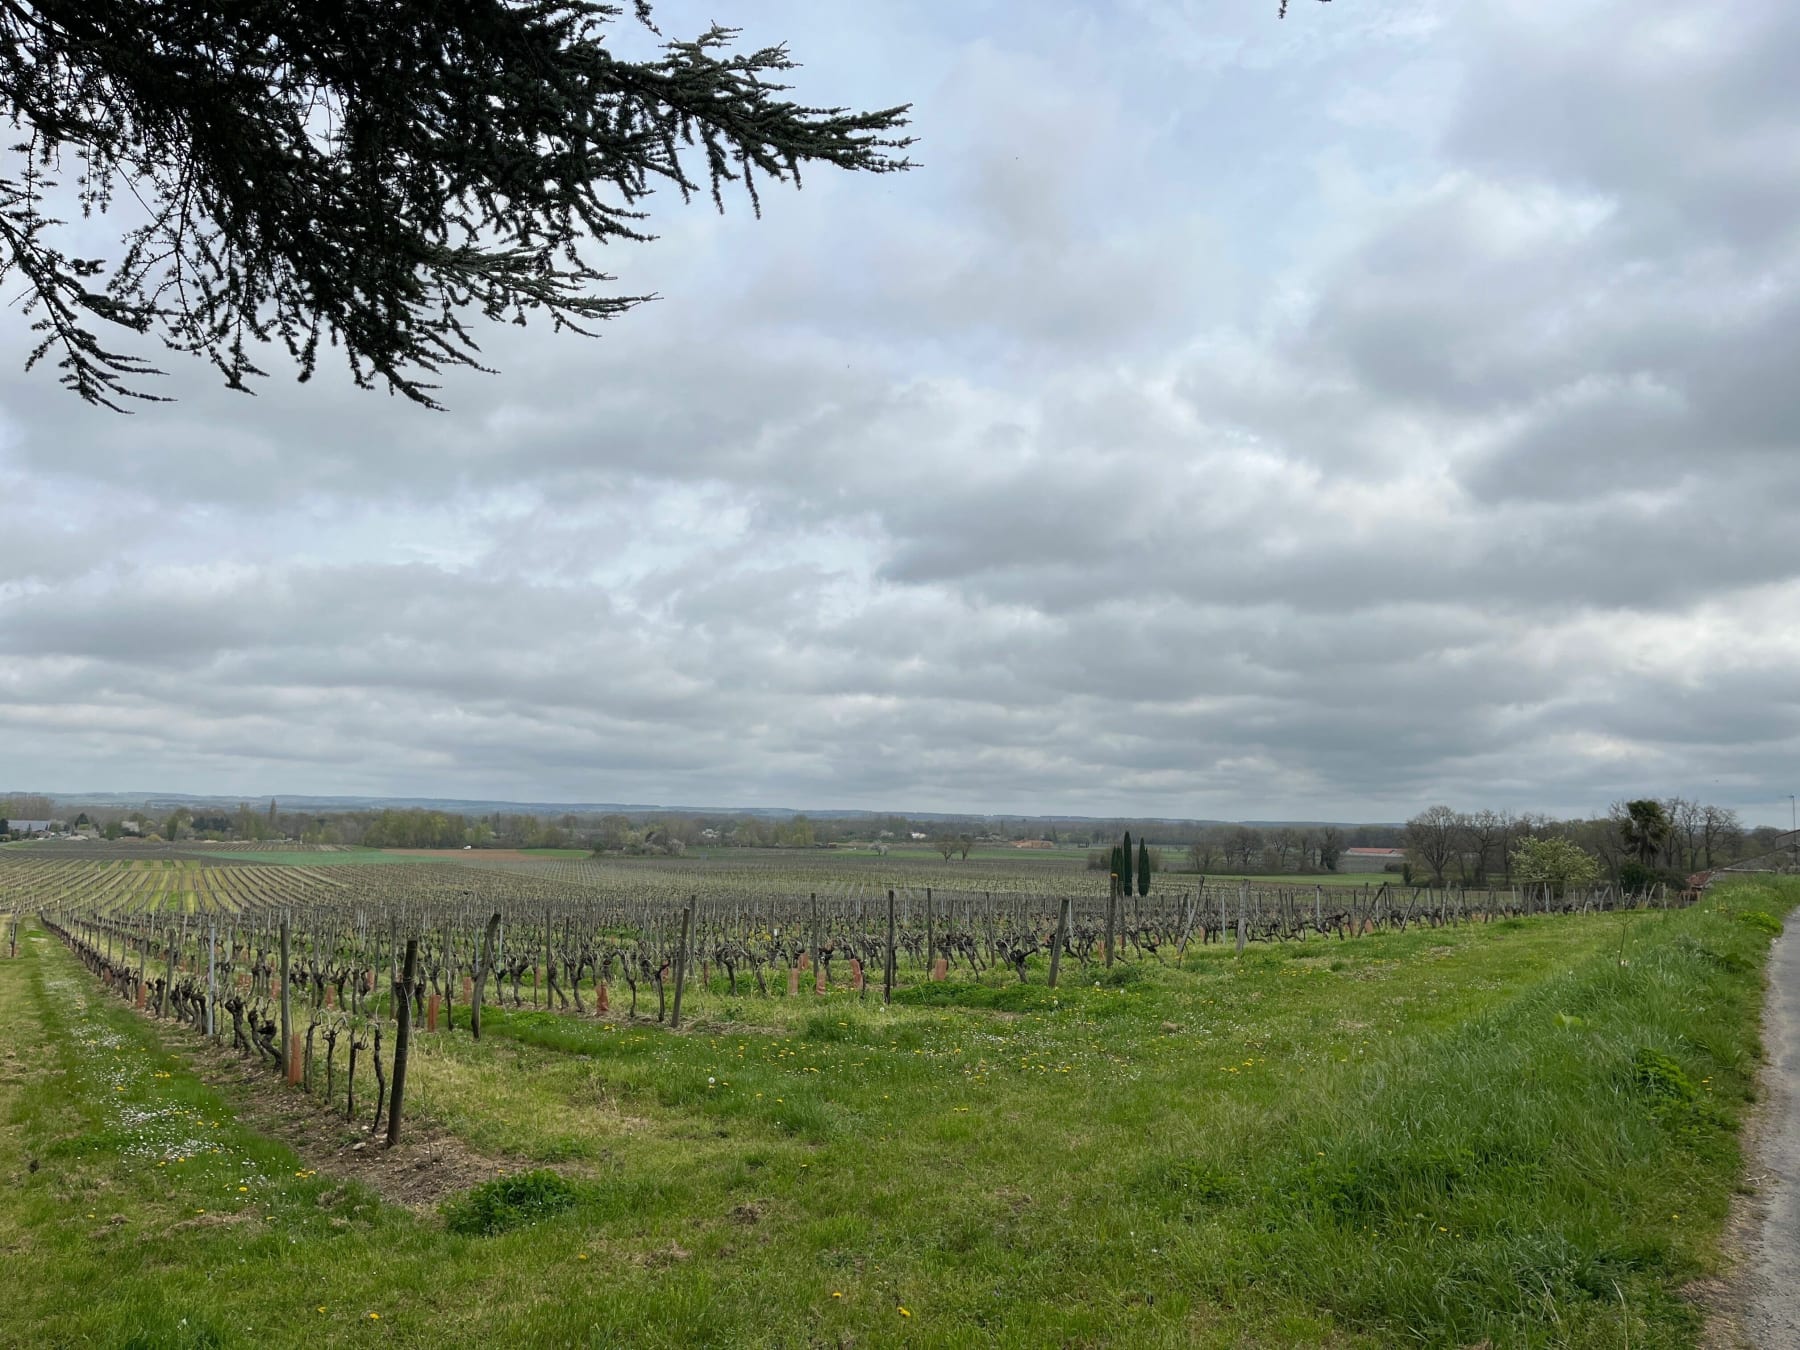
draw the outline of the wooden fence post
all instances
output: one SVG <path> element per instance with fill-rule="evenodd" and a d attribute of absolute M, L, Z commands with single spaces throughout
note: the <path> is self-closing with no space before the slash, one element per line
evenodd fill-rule
<path fill-rule="evenodd" d="M 680 944 L 676 953 L 674 998 L 670 1025 L 672 1030 L 679 1030 L 687 961 L 687 952 L 693 918 L 694 903 L 691 899 L 683 909 Z"/>
<path fill-rule="evenodd" d="M 281 966 L 280 1018 L 281 1047 L 281 1068 L 291 1074 L 291 995 L 289 975 L 290 965 L 290 915 L 284 910 L 281 923 L 279 943 Z"/>
<path fill-rule="evenodd" d="M 498 911 L 491 915 L 486 929 L 479 961 L 470 996 L 472 1039 L 480 1040 L 480 1016 L 487 977 L 493 957 L 495 939 L 502 918 Z"/>
<path fill-rule="evenodd" d="M 1062 952 L 1067 933 L 1072 898 L 1064 895 L 1059 906 L 1058 920 L 1054 935 L 1048 977 L 1048 987 L 1053 989 L 1057 987 Z"/>
<path fill-rule="evenodd" d="M 1110 874 L 1108 895 L 1105 918 L 1104 945 L 1104 965 L 1108 968 L 1112 967 L 1114 954 L 1114 933 L 1120 881 L 1119 874 L 1115 872 Z"/>
<path fill-rule="evenodd" d="M 1246 914 L 1250 884 L 1246 879 L 1240 882 L 1236 940 L 1236 954 L 1241 956 L 1246 944 Z"/>
<path fill-rule="evenodd" d="M 418 938 L 408 938 L 404 961 L 403 988 L 396 1005 L 396 1035 L 391 1093 L 388 1115 L 386 1142 L 388 1147 L 394 1146 L 400 1138 L 403 1099 L 412 1027 L 412 990 L 416 976 Z"/>
<path fill-rule="evenodd" d="M 896 927 L 895 892 L 889 888 L 888 895 L 888 922 L 887 945 L 884 976 L 884 1003 L 891 1003 L 895 975 L 896 957 L 895 953 Z"/>
<path fill-rule="evenodd" d="M 934 909 L 932 888 L 927 887 L 925 899 L 927 936 L 925 958 L 925 962 L 928 974 L 933 965 L 935 957 Z"/>

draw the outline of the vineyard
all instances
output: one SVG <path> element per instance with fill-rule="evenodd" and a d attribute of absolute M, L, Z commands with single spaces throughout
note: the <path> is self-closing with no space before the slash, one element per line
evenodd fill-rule
<path fill-rule="evenodd" d="M 994 1343 L 1301 1344 L 1688 1344 L 1694 1318 L 1668 1291 L 1710 1269 L 1735 1155 L 1731 1130 L 1750 1089 L 1757 974 L 1770 920 L 1791 898 L 1774 890 L 1635 897 L 1156 877 L 1148 895 L 1110 894 L 1103 879 L 1070 862 L 760 854 L 666 860 L 382 855 L 353 850 L 37 844 L 0 853 L 0 913 L 20 916 L 19 956 L 0 965 L 1 1111 L 30 1157 L 0 1129 L 0 1173 L 21 1179 L 0 1214 L 28 1234 L 23 1279 L 0 1292 L 0 1325 L 53 1325 L 59 1341 L 289 1344 L 374 1336 L 406 1343 L 951 1344 L 973 1327 Z M 73 1279 L 111 1290 L 111 1271 L 148 1249 L 169 1253 L 93 1303 L 55 1307 L 31 1291 Z M 243 1258 L 270 1272 L 250 1291 L 211 1282 Z M 390 1174 L 357 1170 L 377 1154 L 399 1160 Z"/>
<path fill-rule="evenodd" d="M 1596 913 L 1653 903 L 1605 889 L 1558 897 L 1546 891 L 1268 885 L 1244 881 L 1164 887 L 1148 895 L 1113 895 L 1068 868 L 987 866 L 956 872 L 957 888 L 928 885 L 882 861 L 894 886 L 868 866 L 806 869 L 779 855 L 751 865 L 680 868 L 571 860 L 319 864 L 333 853 L 294 850 L 291 863 L 234 860 L 230 849 L 133 855 L 117 846 L 0 853 L 0 895 L 11 908 L 37 913 L 109 990 L 162 1018 L 222 1041 L 356 1118 L 360 1072 L 375 1080 L 361 1095 L 377 1129 L 405 1045 L 398 1028 L 451 1031 L 459 1014 L 477 1037 L 484 1004 L 681 1025 L 683 1014 L 717 1015 L 732 1000 L 847 995 L 891 1001 L 896 987 L 944 982 L 1058 982 L 1065 964 L 1079 974 L 1132 962 L 1182 963 L 1192 947 L 1338 940 L 1538 914 Z M 830 884 L 828 890 L 798 893 L 795 881 Z"/>

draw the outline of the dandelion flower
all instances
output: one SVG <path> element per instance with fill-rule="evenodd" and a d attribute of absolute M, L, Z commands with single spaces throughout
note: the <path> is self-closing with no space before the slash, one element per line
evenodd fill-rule
<path fill-rule="evenodd" d="M 910 1318 L 912 1315 L 910 1311 L 904 1306 L 900 1306 L 898 1309 L 899 1314 L 903 1317 Z"/>

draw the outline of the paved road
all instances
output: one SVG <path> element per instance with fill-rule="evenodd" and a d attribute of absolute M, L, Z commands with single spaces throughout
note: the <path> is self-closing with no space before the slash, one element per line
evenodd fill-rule
<path fill-rule="evenodd" d="M 1747 1252 L 1742 1330 L 1750 1345 L 1766 1350 L 1792 1350 L 1800 1345 L 1800 914 L 1796 914 L 1774 946 L 1770 966 L 1770 988 L 1765 1019 L 1765 1042 L 1770 1065 L 1763 1077 L 1767 1114 L 1749 1170 L 1759 1178 L 1763 1218 Z"/>

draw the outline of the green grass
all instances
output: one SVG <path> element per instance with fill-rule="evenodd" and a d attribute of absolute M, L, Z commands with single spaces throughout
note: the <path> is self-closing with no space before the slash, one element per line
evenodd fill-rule
<path fill-rule="evenodd" d="M 349 865 L 417 864 L 429 860 L 392 853 L 376 849 L 352 848 L 339 850 L 272 849 L 268 850 L 217 850 L 207 854 L 207 860 L 214 865 L 227 866 L 251 863 L 256 864 L 313 868 Z"/>
<path fill-rule="evenodd" d="M 967 982 L 902 990 L 891 1008 L 849 995 L 729 999 L 721 977 L 689 1002 L 687 1031 L 489 1007 L 480 1046 L 460 1031 L 423 1039 L 413 1070 L 414 1106 L 469 1142 L 566 1181 L 478 1193 L 467 1206 L 505 1231 L 477 1238 L 331 1183 L 235 1123 L 227 1103 L 193 1076 L 181 1045 L 107 999 L 49 937 L 31 930 L 22 961 L 0 963 L 0 1156 L 1 1327 L 33 1327 L 36 1343 L 782 1345 L 1312 1345 L 1691 1346 L 1698 1315 L 1677 1291 L 1718 1267 L 1717 1241 L 1739 1165 L 1735 1126 L 1750 1097 L 1767 923 L 1741 914 L 1785 915 L 1797 892 L 1743 884 L 1685 912 L 1519 920 L 1340 941 L 1191 952 L 1186 967 L 1065 968 L 1065 987 Z"/>
<path fill-rule="evenodd" d="M 258 850 L 215 850 L 207 855 L 208 861 L 216 865 L 235 865 L 245 863 L 307 867 L 323 867 L 353 865 L 417 865 L 433 862 L 480 861 L 485 851 L 480 849 L 463 850 L 459 849 L 445 850 L 442 860 L 398 851 L 356 847 L 330 850 L 278 849 Z M 530 858 L 547 860 L 579 860 L 592 856 L 588 849 L 534 849 L 526 851 Z"/>

